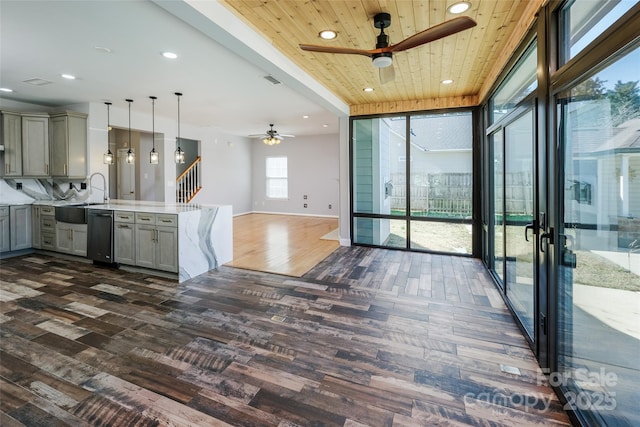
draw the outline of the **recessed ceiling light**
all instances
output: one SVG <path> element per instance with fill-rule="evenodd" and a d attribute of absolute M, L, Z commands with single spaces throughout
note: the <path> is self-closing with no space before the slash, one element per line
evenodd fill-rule
<path fill-rule="evenodd" d="M 73 80 L 77 78 L 73 75 L 67 74 L 63 74 L 60 76 L 66 79 Z"/>
<path fill-rule="evenodd" d="M 166 58 L 171 59 L 175 59 L 179 56 L 175 53 L 171 52 L 163 52 L 162 55 Z"/>
<path fill-rule="evenodd" d="M 447 85 L 453 83 L 453 80 L 449 79 L 446 79 L 441 81 L 442 84 Z"/>
<path fill-rule="evenodd" d="M 324 30 L 319 33 L 319 37 L 326 40 L 332 40 L 336 38 L 337 37 L 337 33 L 335 31 L 331 30 Z"/>
<path fill-rule="evenodd" d="M 461 2 L 455 3 L 451 5 L 448 9 L 449 12 L 453 14 L 458 14 L 462 13 L 466 11 L 470 8 L 471 4 L 469 2 L 463 1 Z"/>
<path fill-rule="evenodd" d="M 303 115 L 303 119 L 307 119 L 310 117 L 307 115 Z"/>
<path fill-rule="evenodd" d="M 373 92 L 374 90 L 375 89 L 371 87 L 367 87 L 362 90 L 365 92 Z"/>
<path fill-rule="evenodd" d="M 13 90 L 9 88 L 6 88 L 2 87 L 1 89 L 0 87 L 0 91 L 5 92 L 13 92 Z"/>
<path fill-rule="evenodd" d="M 329 125 L 327 124 L 323 124 L 324 129 L 325 128 L 329 127 Z"/>

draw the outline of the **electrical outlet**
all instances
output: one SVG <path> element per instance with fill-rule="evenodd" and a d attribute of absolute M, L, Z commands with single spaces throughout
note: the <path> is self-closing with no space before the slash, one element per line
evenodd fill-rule
<path fill-rule="evenodd" d="M 71 181 L 69 184 L 69 188 L 70 190 L 73 189 L 73 184 Z"/>
<path fill-rule="evenodd" d="M 328 209 L 332 209 L 332 205 L 330 203 L 328 206 Z"/>
<path fill-rule="evenodd" d="M 307 208 L 307 203 L 306 203 L 302 206 L 305 208 Z"/>
<path fill-rule="evenodd" d="M 86 182 L 82 182 L 81 185 L 81 190 L 86 190 L 87 188 L 87 184 Z"/>
<path fill-rule="evenodd" d="M 18 190 L 22 190 L 22 184 L 21 182 L 17 182 L 16 185 L 16 189 Z"/>
<path fill-rule="evenodd" d="M 307 198 L 307 195 L 303 195 L 303 199 L 306 200 L 307 200 L 308 196 Z"/>

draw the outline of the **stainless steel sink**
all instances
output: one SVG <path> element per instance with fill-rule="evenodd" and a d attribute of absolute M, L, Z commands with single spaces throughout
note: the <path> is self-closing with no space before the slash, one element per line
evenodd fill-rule
<path fill-rule="evenodd" d="M 58 222 L 61 222 L 75 224 L 87 224 L 87 204 L 78 204 L 74 205 L 59 206 L 55 207 L 55 217 Z"/>

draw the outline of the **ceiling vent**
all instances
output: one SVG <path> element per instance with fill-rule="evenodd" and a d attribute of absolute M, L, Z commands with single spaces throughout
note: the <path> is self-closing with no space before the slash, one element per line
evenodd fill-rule
<path fill-rule="evenodd" d="M 282 84 L 281 83 L 281 82 L 273 77 L 274 76 L 268 75 L 263 77 L 265 79 L 274 85 Z"/>
<path fill-rule="evenodd" d="M 37 86 L 42 86 L 53 83 L 53 82 L 38 78 L 32 78 L 34 79 L 25 80 L 24 83 L 26 83 Z"/>

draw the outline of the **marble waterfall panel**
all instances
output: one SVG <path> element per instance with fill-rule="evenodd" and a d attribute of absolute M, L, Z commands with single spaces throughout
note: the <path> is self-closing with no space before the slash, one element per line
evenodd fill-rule
<path fill-rule="evenodd" d="M 232 206 L 215 206 L 203 207 L 199 210 L 179 213 L 178 228 L 178 250 L 179 282 L 184 281 L 229 262 L 233 259 L 233 233 Z"/>

